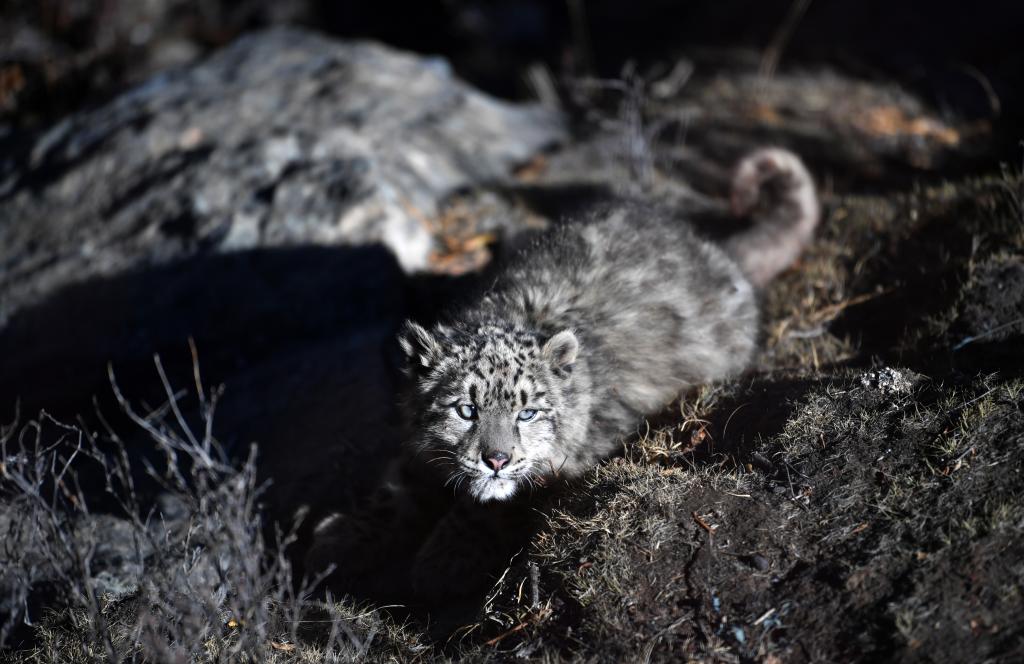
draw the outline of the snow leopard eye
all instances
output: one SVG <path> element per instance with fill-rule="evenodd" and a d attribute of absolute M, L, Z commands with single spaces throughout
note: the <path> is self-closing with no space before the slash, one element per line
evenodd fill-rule
<path fill-rule="evenodd" d="M 534 419 L 537 413 L 537 411 L 533 409 L 523 409 L 517 414 L 517 419 L 521 421 L 526 422 L 530 421 Z"/>
<path fill-rule="evenodd" d="M 460 404 L 455 407 L 456 412 L 463 420 L 474 420 L 477 416 L 477 410 L 474 404 Z"/>

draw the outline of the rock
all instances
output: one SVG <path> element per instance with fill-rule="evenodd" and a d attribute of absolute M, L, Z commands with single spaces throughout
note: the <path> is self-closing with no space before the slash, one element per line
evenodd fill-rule
<path fill-rule="evenodd" d="M 802 68 L 785 68 L 766 77 L 759 69 L 760 54 L 738 50 L 679 60 L 662 78 L 628 80 L 620 84 L 583 80 L 571 91 L 593 129 L 550 157 L 534 181 L 546 184 L 598 185 L 634 195 L 653 196 L 692 215 L 707 213 L 720 217 L 730 211 L 720 203 L 728 196 L 733 166 L 743 155 L 766 145 L 784 146 L 799 154 L 819 181 L 834 180 L 857 187 L 866 182 L 881 182 L 982 162 L 993 146 L 992 126 L 987 122 L 967 121 L 936 108 L 919 93 L 898 83 L 866 79 L 822 63 Z"/>
<path fill-rule="evenodd" d="M 378 353 L 407 312 L 405 274 L 427 268 L 441 209 L 457 191 L 506 180 L 515 166 L 564 136 L 559 115 L 535 106 L 517 106 L 492 99 L 456 79 L 443 60 L 412 56 L 372 43 L 340 43 L 306 32 L 282 29 L 253 34 L 192 67 L 162 74 L 91 112 L 75 114 L 29 142 L 25 152 L 0 156 L 0 358 L 0 410 L 8 419 L 16 398 L 29 414 L 42 406 L 68 416 L 89 410 L 92 394 L 109 395 L 105 368 L 109 361 L 130 390 L 133 375 L 154 378 L 151 356 L 155 353 L 187 360 L 187 338 L 196 339 L 206 376 L 217 383 L 293 346 L 315 345 L 328 338 L 373 339 L 365 353 Z"/>
<path fill-rule="evenodd" d="M 867 372 L 861 375 L 860 381 L 863 388 L 869 390 L 876 390 L 885 395 L 907 394 L 911 391 L 918 378 L 911 372 L 888 367 Z"/>
<path fill-rule="evenodd" d="M 196 66 L 159 75 L 97 109 L 73 115 L 31 141 L 21 153 L 0 157 L 0 325 L 22 308 L 67 284 L 187 257 L 258 247 L 384 243 L 407 272 L 425 269 L 432 246 L 431 224 L 443 200 L 454 192 L 482 182 L 502 182 L 513 168 L 565 136 L 559 115 L 536 106 L 516 106 L 485 96 L 455 78 L 445 60 L 407 55 L 380 45 L 362 42 L 341 43 L 299 30 L 277 29 L 243 38 Z"/>

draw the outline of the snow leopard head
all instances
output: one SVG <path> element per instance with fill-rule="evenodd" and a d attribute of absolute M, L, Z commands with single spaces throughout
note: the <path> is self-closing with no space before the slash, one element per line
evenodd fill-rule
<path fill-rule="evenodd" d="M 546 336 L 512 326 L 493 324 L 453 327 L 439 325 L 430 330 L 409 322 L 399 341 L 407 359 L 407 373 L 413 384 L 409 405 L 412 443 L 419 454 L 444 471 L 448 482 L 463 488 L 479 501 L 510 499 L 521 486 L 542 483 L 557 472 L 566 459 L 562 444 L 567 426 L 580 417 L 574 371 L 580 345 L 571 329 Z"/>

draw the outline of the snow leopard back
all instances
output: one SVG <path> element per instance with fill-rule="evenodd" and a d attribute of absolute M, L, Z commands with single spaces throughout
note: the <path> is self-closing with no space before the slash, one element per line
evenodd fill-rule
<path fill-rule="evenodd" d="M 574 455 L 583 467 L 614 450 L 623 434 L 634 432 L 641 417 L 658 410 L 687 388 L 734 375 L 747 366 L 756 347 L 758 311 L 753 289 L 736 264 L 720 249 L 698 238 L 686 222 L 649 206 L 634 203 L 599 209 L 583 220 L 566 223 L 527 249 L 502 275 L 492 291 L 469 316 L 484 320 L 515 315 L 547 335 L 571 328 L 579 339 L 580 353 L 586 357 L 586 379 L 595 404 L 585 446 Z"/>

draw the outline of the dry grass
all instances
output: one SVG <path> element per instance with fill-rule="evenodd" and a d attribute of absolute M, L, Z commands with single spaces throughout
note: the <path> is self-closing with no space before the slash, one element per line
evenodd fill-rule
<path fill-rule="evenodd" d="M 293 534 L 266 527 L 261 517 L 254 448 L 239 463 L 228 458 L 211 431 L 219 390 L 205 391 L 196 365 L 193 394 L 171 389 L 158 358 L 155 366 L 165 388 L 166 402 L 156 409 L 140 411 L 121 394 L 111 375 L 113 388 L 124 414 L 138 427 L 154 454 L 140 454 L 138 439 L 126 439 L 109 426 L 101 436 L 43 414 L 23 426 L 9 425 L 0 435 L 0 513 L 3 517 L 2 578 L 9 612 L 0 635 L 8 641 L 20 624 L 33 626 L 34 641 L 17 655 L 28 661 L 90 662 L 95 661 L 345 661 L 394 657 L 413 658 L 428 647 L 377 610 L 308 599 L 317 580 L 294 579 L 286 549 L 294 540 Z M 41 586 L 49 589 L 48 609 L 40 615 L 31 601 Z M 159 487 L 157 500 L 149 501 L 136 487 L 147 482 Z M 190 425 L 185 408 L 190 399 L 200 416 L 198 426 Z"/>

